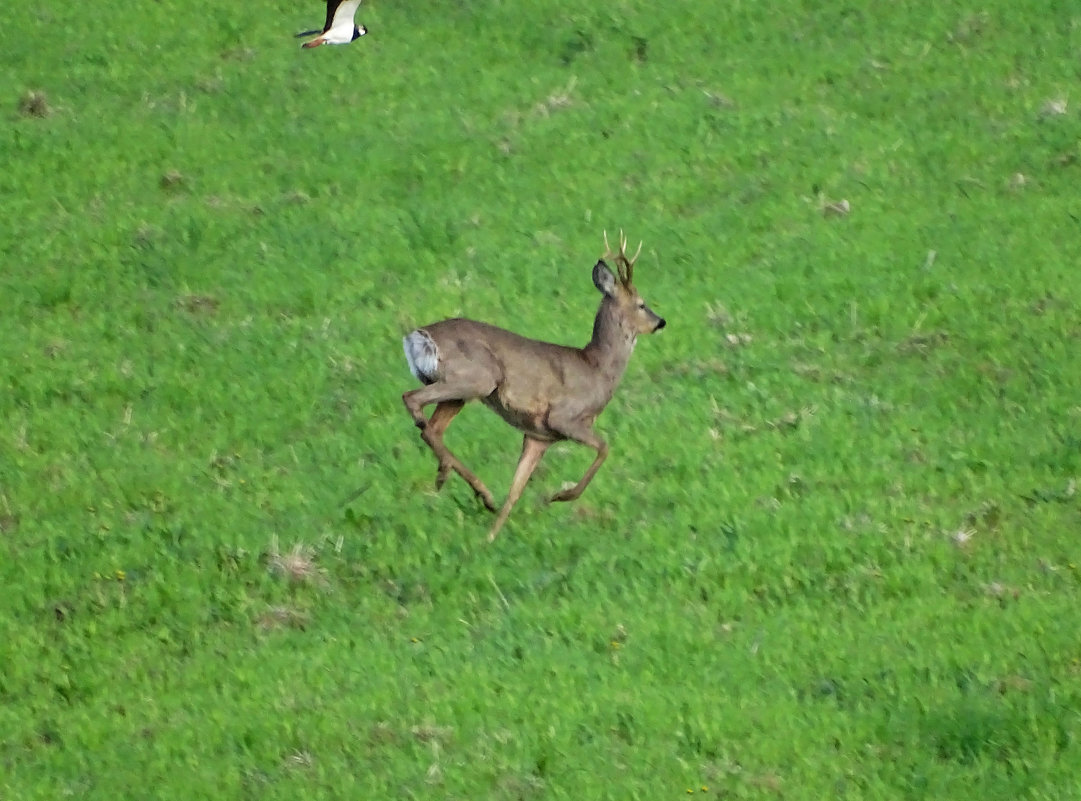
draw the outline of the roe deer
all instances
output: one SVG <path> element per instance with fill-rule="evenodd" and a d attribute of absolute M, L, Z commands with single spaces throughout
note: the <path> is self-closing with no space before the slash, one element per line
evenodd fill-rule
<path fill-rule="evenodd" d="M 405 355 L 413 375 L 427 386 L 403 393 L 403 401 L 439 463 L 435 487 L 441 488 L 452 470 L 461 475 L 491 512 L 497 511 L 494 499 L 487 487 L 450 452 L 442 440 L 445 430 L 467 402 L 478 399 L 525 435 L 522 452 L 507 498 L 488 534 L 488 542 L 494 540 L 547 448 L 554 442 L 571 439 L 597 451 L 595 459 L 577 484 L 558 492 L 551 501 L 570 501 L 579 497 L 606 458 L 609 446 L 592 429 L 595 419 L 610 401 L 627 365 L 639 334 L 655 332 L 665 326 L 665 321 L 648 308 L 632 284 L 633 266 L 642 248 L 632 257 L 625 256 L 626 240 L 621 231 L 619 251 L 613 254 L 605 236 L 606 255 L 593 266 L 593 282 L 603 296 L 594 323 L 592 338 L 583 349 L 534 340 L 488 324 L 459 318 L 445 320 L 413 330 L 404 340 Z M 422 408 L 434 402 L 437 406 L 427 420 Z M 617 270 L 614 274 L 603 258 L 614 258 Z"/>

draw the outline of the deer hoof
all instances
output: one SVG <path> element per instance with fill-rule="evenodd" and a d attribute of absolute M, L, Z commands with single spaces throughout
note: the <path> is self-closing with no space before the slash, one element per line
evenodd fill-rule
<path fill-rule="evenodd" d="M 562 502 L 574 500 L 581 494 L 576 491 L 577 485 L 568 482 L 561 490 L 553 495 L 549 500 L 549 502 Z"/>

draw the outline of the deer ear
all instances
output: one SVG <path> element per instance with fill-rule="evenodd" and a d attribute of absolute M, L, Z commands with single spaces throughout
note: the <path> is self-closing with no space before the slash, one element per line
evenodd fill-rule
<path fill-rule="evenodd" d="M 613 295 L 617 282 L 616 278 L 606 263 L 602 260 L 598 260 L 593 269 L 593 281 L 598 290 L 603 294 L 607 296 Z"/>

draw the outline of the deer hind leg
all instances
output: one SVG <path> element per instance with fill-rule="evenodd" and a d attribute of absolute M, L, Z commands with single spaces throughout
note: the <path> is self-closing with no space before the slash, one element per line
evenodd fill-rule
<path fill-rule="evenodd" d="M 403 394 L 403 401 L 421 431 L 421 437 L 437 457 L 439 464 L 436 483 L 437 489 L 442 487 L 451 470 L 457 473 L 467 482 L 489 511 L 495 512 L 497 508 L 493 495 L 479 478 L 461 463 L 459 459 L 443 443 L 443 434 L 450 423 L 468 400 L 478 396 L 468 389 L 448 384 L 437 383 Z M 438 404 L 429 419 L 425 419 L 422 408 L 431 403 Z"/>
<path fill-rule="evenodd" d="M 436 440 L 443 444 L 443 435 L 453 419 L 464 407 L 465 403 L 461 401 L 443 401 L 438 404 L 428 420 L 427 424 L 422 433 L 422 437 L 431 447 L 431 441 Z M 455 458 L 440 457 L 436 481 L 436 490 L 441 489 L 454 466 Z M 444 449 L 449 454 L 444 444 Z"/>
<path fill-rule="evenodd" d="M 534 470 L 551 443 L 525 436 L 521 456 L 515 472 L 507 498 L 488 535 L 488 542 L 492 542 L 507 519 L 512 509 L 520 497 L 525 486 Z"/>
<path fill-rule="evenodd" d="M 563 489 L 550 498 L 551 502 L 560 502 L 576 500 L 589 484 L 607 457 L 609 449 L 607 443 L 588 427 L 571 427 L 556 430 L 566 438 L 592 448 L 596 451 L 596 457 L 583 476 L 574 486 Z"/>

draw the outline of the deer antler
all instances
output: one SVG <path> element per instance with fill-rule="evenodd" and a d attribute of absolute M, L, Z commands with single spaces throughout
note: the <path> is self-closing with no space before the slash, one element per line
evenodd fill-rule
<path fill-rule="evenodd" d="M 621 255 L 625 264 L 626 270 L 626 277 L 625 284 L 630 285 L 633 273 L 634 264 L 640 255 L 643 244 L 641 240 L 634 256 L 629 258 L 625 255 L 626 239 L 621 229 L 620 236 L 621 242 L 620 249 Z"/>
<path fill-rule="evenodd" d="M 626 254 L 627 240 L 621 228 L 619 238 L 619 252 L 614 254 L 608 241 L 606 231 L 603 232 L 606 251 L 606 258 L 611 257 L 615 260 L 620 280 L 625 286 L 630 286 L 632 280 L 634 264 L 640 254 L 643 245 L 641 241 L 634 256 L 629 258 Z"/>

